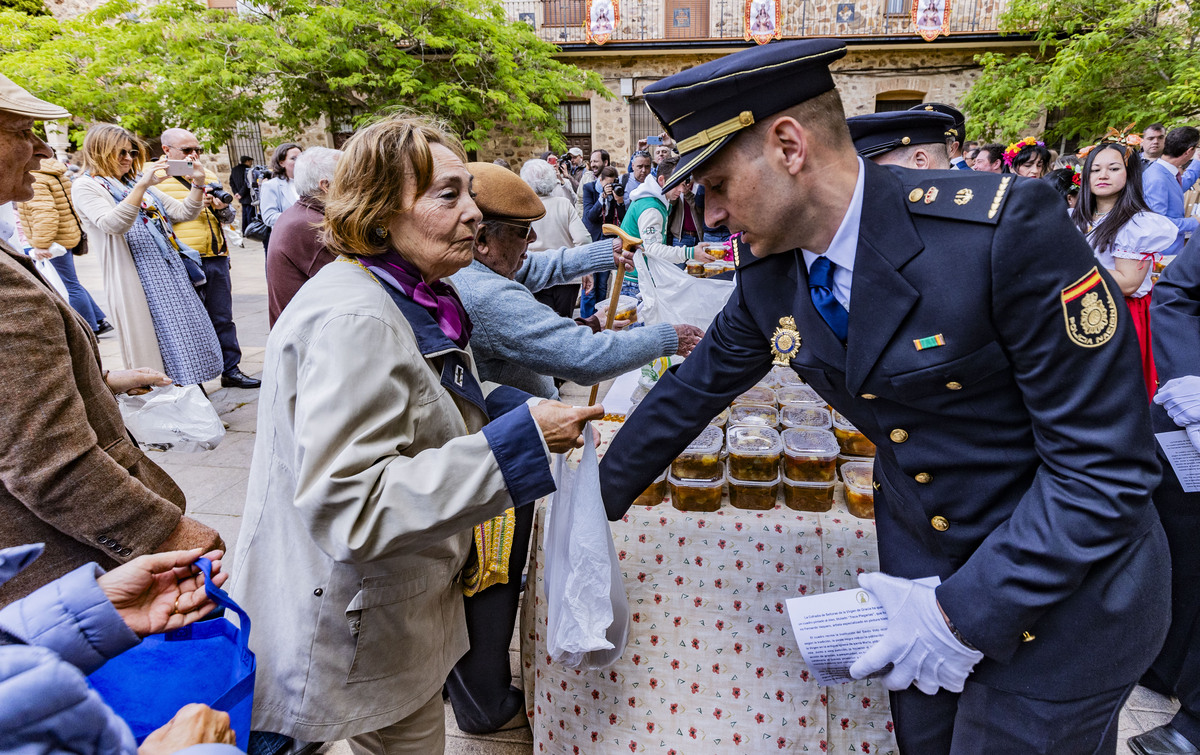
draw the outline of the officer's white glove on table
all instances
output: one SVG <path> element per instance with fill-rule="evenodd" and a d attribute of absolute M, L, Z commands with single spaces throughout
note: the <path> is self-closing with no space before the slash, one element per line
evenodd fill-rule
<path fill-rule="evenodd" d="M 1160 387 L 1154 397 L 1154 402 L 1164 407 L 1172 421 L 1186 429 L 1190 442 L 1196 450 L 1200 452 L 1200 376 L 1182 376 L 1171 380 Z"/>
<path fill-rule="evenodd" d="M 952 634 L 937 603 L 934 588 L 910 580 L 879 573 L 866 573 L 859 576 L 859 584 L 880 602 L 888 616 L 888 628 L 882 639 L 861 656 L 848 670 L 855 679 L 862 679 L 892 663 L 892 669 L 882 677 L 882 683 L 888 690 L 897 691 L 905 689 L 914 684 L 924 693 L 933 694 L 942 689 L 961 693 L 966 679 L 983 654 L 966 646 Z"/>

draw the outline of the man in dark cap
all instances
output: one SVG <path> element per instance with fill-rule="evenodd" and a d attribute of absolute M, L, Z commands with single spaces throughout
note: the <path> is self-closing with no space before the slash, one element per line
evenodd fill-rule
<path fill-rule="evenodd" d="M 951 168 L 959 170 L 972 170 L 963 154 L 965 134 L 965 117 L 961 111 L 949 105 L 936 102 L 931 102 L 911 107 L 910 111 L 921 111 L 933 113 L 940 113 L 951 117 L 953 122 L 948 132 L 947 146 Z"/>
<path fill-rule="evenodd" d="M 947 144 L 951 137 L 953 118 L 940 113 L 920 111 L 896 111 L 867 114 L 848 118 L 846 122 L 858 155 L 881 165 L 894 165 L 922 170 L 944 170 L 950 168 Z"/>
<path fill-rule="evenodd" d="M 1159 475 L 1138 363 L 1139 349 L 1115 285 L 1066 216 L 1057 195 L 1045 183 L 960 171 L 915 171 L 865 162 L 856 155 L 828 66 L 846 53 L 833 39 L 765 44 L 691 69 L 645 88 L 646 102 L 680 145 L 681 164 L 672 182 L 691 174 L 706 190 L 706 223 L 740 231 L 737 290 L 690 358 L 664 375 L 618 434 L 601 465 L 602 494 L 614 520 L 707 422 L 778 363 L 789 366 L 878 446 L 873 477 L 881 571 L 859 577 L 888 612 L 889 630 L 849 669 L 857 679 L 876 673 L 890 691 L 899 748 L 905 755 L 1115 752 L 1118 710 L 1163 640 L 1169 613 L 1166 539 L 1149 497 Z"/>

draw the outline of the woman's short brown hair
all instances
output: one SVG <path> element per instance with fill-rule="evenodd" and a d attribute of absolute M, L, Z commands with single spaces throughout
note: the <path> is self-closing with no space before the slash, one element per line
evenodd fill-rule
<path fill-rule="evenodd" d="M 324 239 L 331 252 L 352 256 L 382 254 L 389 248 L 386 238 L 377 233 L 377 229 L 388 227 L 397 216 L 412 209 L 403 202 L 411 202 L 432 184 L 434 160 L 429 145 L 441 143 L 466 163 L 466 155 L 458 139 L 441 126 L 425 118 L 396 113 L 378 121 L 358 132 L 346 143 L 325 202 Z"/>
<path fill-rule="evenodd" d="M 132 178 L 140 173 L 145 162 L 147 146 L 137 135 L 115 124 L 97 124 L 88 130 L 79 154 L 82 159 L 83 168 L 94 175 L 116 178 L 126 178 L 121 172 L 118 155 L 119 151 L 126 148 L 131 144 L 139 153 L 134 159 L 128 177 Z"/>

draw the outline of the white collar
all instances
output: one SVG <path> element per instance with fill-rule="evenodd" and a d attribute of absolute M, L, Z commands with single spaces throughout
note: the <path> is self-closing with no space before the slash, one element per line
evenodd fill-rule
<path fill-rule="evenodd" d="M 826 257 L 833 263 L 849 271 L 853 271 L 858 241 L 862 212 L 865 178 L 865 169 L 862 158 L 858 157 L 858 171 L 855 188 L 849 205 L 836 233 L 823 256 L 805 249 L 802 251 L 807 269 L 811 269 L 813 262 L 820 256 Z"/>
<path fill-rule="evenodd" d="M 1172 176 L 1178 176 L 1182 170 L 1166 160 L 1162 156 L 1155 161 L 1162 165 L 1170 172 Z"/>

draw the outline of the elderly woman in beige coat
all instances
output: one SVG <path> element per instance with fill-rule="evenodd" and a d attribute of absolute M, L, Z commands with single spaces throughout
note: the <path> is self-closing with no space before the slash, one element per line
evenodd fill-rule
<path fill-rule="evenodd" d="M 584 421 L 602 416 L 602 407 L 576 408 L 478 380 L 468 341 L 471 324 L 453 288 L 443 280 L 470 263 L 480 213 L 473 200 L 463 150 L 453 137 L 418 120 L 394 117 L 373 124 L 349 140 L 329 191 L 324 224 L 328 247 L 342 256 L 304 284 L 277 321 L 268 340 L 250 485 L 230 591 L 255 620 L 251 642 L 258 658 L 253 728 L 305 741 L 349 740 L 355 753 L 440 753 L 444 747 L 443 681 L 467 647 L 461 575 L 472 551 L 472 527 L 551 492 L 550 454 L 578 446 Z"/>

